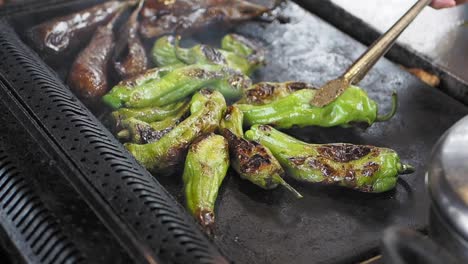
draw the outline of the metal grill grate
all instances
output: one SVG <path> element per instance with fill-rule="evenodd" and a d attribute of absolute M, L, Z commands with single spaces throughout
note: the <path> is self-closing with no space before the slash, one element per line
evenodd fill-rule
<path fill-rule="evenodd" d="M 138 165 L 135 161 L 100 123 L 69 91 L 52 71 L 41 62 L 39 58 L 22 43 L 10 27 L 3 22 L 0 26 L 0 68 L 14 88 L 12 92 L 19 100 L 24 102 L 29 113 L 54 142 L 61 152 L 82 174 L 87 184 L 95 189 L 112 210 L 131 230 L 141 244 L 148 245 L 163 261 L 173 263 L 208 263 L 222 258 L 217 251 L 202 234 L 182 209 L 150 174 Z"/>
<path fill-rule="evenodd" d="M 27 181 L 18 167 L 7 155 L 8 149 L 4 149 L 0 144 L 0 216 L 3 225 L 7 224 L 16 229 L 10 230 L 10 235 L 15 237 L 15 243 L 24 243 L 22 246 L 23 250 L 28 250 L 31 254 L 24 254 L 28 263 L 78 263 L 84 259 L 70 240 L 63 233 L 60 229 L 55 219 L 50 213 L 28 185 Z"/>

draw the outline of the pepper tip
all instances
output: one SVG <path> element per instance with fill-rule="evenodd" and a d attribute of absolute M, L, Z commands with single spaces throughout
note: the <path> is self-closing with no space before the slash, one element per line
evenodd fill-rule
<path fill-rule="evenodd" d="M 214 232 L 215 217 L 214 212 L 210 210 L 202 209 L 196 213 L 196 217 L 203 229 L 208 235 L 212 235 Z"/>
<path fill-rule="evenodd" d="M 415 172 L 415 168 L 411 165 L 407 164 L 403 164 L 402 167 L 402 168 L 399 173 L 402 174 L 410 174 L 414 172 Z"/>

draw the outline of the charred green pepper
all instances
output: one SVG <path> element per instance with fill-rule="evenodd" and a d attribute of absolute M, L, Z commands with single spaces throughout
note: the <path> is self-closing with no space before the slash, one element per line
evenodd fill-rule
<path fill-rule="evenodd" d="M 182 64 L 173 64 L 175 65 L 164 66 L 166 67 L 154 68 L 150 69 L 142 73 L 130 78 L 125 79 L 118 83 L 114 88 L 118 87 L 122 87 L 119 89 L 125 89 L 123 88 L 130 90 L 143 84 L 150 81 L 159 80 L 165 75 L 171 72 L 177 68 L 179 68 L 183 66 Z"/>
<path fill-rule="evenodd" d="M 286 82 L 282 83 L 268 82 L 262 82 L 253 85 L 244 91 L 243 99 L 236 103 L 241 104 L 262 105 L 271 103 L 287 96 L 299 90 L 306 89 L 317 89 L 310 84 L 303 82 Z"/>
<path fill-rule="evenodd" d="M 170 65 L 179 64 L 183 64 L 183 62 L 178 58 L 176 54 L 175 47 L 176 37 L 171 35 L 167 35 L 156 40 L 151 51 L 152 58 L 154 63 L 158 66 L 162 67 Z"/>
<path fill-rule="evenodd" d="M 393 189 L 396 185 L 399 174 L 404 174 L 413 172 L 414 170 L 411 166 L 402 164 L 399 157 L 396 152 L 390 149 L 371 146 L 346 144 L 307 144 L 285 134 L 269 126 L 263 125 L 256 125 L 244 134 L 249 140 L 255 140 L 268 147 L 286 170 L 290 176 L 299 181 L 332 185 L 337 185 L 364 192 L 378 193 L 387 191 Z"/>
<path fill-rule="evenodd" d="M 130 118 L 134 118 L 146 122 L 151 122 L 160 121 L 177 114 L 180 110 L 185 108 L 189 102 L 184 101 L 161 107 L 130 108 L 122 108 L 115 111 L 111 114 L 113 118 L 117 124 L 121 121 Z"/>
<path fill-rule="evenodd" d="M 284 171 L 279 163 L 269 150 L 262 145 L 254 141 L 250 141 L 243 138 L 242 123 L 242 112 L 234 106 L 230 106 L 227 111 L 225 117 L 221 120 L 220 127 L 221 132 L 229 142 L 229 147 L 231 155 L 232 166 L 241 177 L 264 189 L 275 189 L 279 184 L 283 186 L 293 193 L 296 197 L 301 198 L 301 194 L 283 180 Z"/>
<path fill-rule="evenodd" d="M 323 107 L 315 107 L 310 103 L 317 90 L 313 89 L 302 89 L 271 103 L 257 106 L 245 104 L 240 104 L 236 105 L 244 112 L 244 120 L 248 125 L 263 124 L 269 124 L 277 128 L 285 129 L 294 126 L 302 127 L 309 126 L 315 126 L 330 127 L 334 126 L 349 127 L 353 125 L 369 126 L 376 122 L 385 121 L 389 119 L 395 114 L 397 106 L 397 98 L 395 92 L 392 97 L 392 111 L 388 114 L 384 116 L 378 116 L 378 108 L 376 102 L 369 98 L 366 92 L 360 88 L 355 86 L 351 86 L 333 102 Z"/>
<path fill-rule="evenodd" d="M 215 134 L 211 134 L 196 141 L 190 147 L 185 162 L 185 166 L 183 175 L 186 203 L 187 207 L 190 212 L 197 220 L 207 232 L 211 232 L 215 222 L 215 217 L 214 208 L 219 189 L 226 175 L 229 165 L 229 161 L 228 144 L 224 137 Z"/>
<path fill-rule="evenodd" d="M 165 36 L 157 40 L 152 50 L 153 59 L 157 65 L 162 66 L 181 63 L 188 64 L 214 64 L 225 65 L 233 69 L 238 70 L 245 74 L 249 75 L 260 66 L 264 64 L 264 50 L 251 41 L 238 35 L 231 34 L 224 37 L 222 41 L 222 46 L 220 50 L 207 45 L 200 44 L 188 49 L 180 48 L 178 44 L 178 40 L 172 36 Z"/>
<path fill-rule="evenodd" d="M 142 165 L 151 171 L 166 172 L 171 172 L 172 167 L 183 162 L 184 154 L 191 143 L 198 137 L 204 134 L 212 132 L 216 130 L 223 115 L 226 108 L 226 103 L 222 94 L 216 91 L 202 90 L 193 96 L 191 104 L 191 115 L 172 130 L 157 141 L 152 143 L 142 145 L 134 144 L 125 144 L 126 147 Z"/>
<path fill-rule="evenodd" d="M 189 111 L 190 104 L 186 103 L 183 107 L 179 109 L 177 113 L 164 119 L 160 121 L 148 123 L 137 119 L 132 117 L 127 119 L 122 120 L 118 122 L 118 130 L 117 137 L 122 140 L 131 141 L 129 142 L 141 144 L 150 143 L 159 140 L 163 136 L 171 131 L 174 127 L 180 123 Z"/>
<path fill-rule="evenodd" d="M 122 107 L 139 108 L 151 106 L 163 106 L 177 102 L 205 87 L 220 91 L 227 99 L 232 100 L 238 99 L 242 96 L 243 90 L 251 84 L 250 79 L 246 76 L 239 73 L 227 67 L 219 65 L 207 65 L 191 65 L 175 69 L 169 73 L 161 77 L 160 79 L 150 80 L 132 89 L 125 87 L 115 87 L 107 94 L 103 98 L 105 103 L 114 109 Z"/>

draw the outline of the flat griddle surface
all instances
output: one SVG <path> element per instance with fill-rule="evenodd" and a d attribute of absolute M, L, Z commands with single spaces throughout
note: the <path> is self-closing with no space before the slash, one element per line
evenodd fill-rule
<path fill-rule="evenodd" d="M 389 122 L 376 124 L 366 131 L 336 128 L 330 129 L 311 128 L 290 130 L 289 133 L 309 142 L 320 143 L 331 143 L 344 142 L 358 144 L 368 144 L 392 148 L 398 151 L 404 161 L 416 166 L 416 173 L 401 178 L 395 191 L 377 195 L 359 193 L 340 188 L 298 183 L 293 180 L 287 180 L 305 196 L 302 200 L 295 199 L 292 194 L 280 188 L 273 191 L 264 191 L 241 179 L 232 171 L 225 181 L 219 195 L 217 207 L 217 231 L 213 240 L 226 256 L 238 263 L 348 263 L 362 260 L 376 253 L 382 231 L 388 226 L 396 224 L 421 229 L 426 226 L 428 203 L 424 186 L 424 175 L 431 148 L 443 132 L 468 112 L 467 108 L 434 88 L 429 87 L 383 58 L 361 84 L 379 104 L 382 112 L 389 111 L 391 92 L 396 89 L 400 98 L 400 105 L 397 115 Z M 364 46 L 293 3 L 288 2 L 281 14 L 291 18 L 289 24 L 276 22 L 269 24 L 253 22 L 237 27 L 235 31 L 263 42 L 268 51 L 268 65 L 255 75 L 255 81 L 307 81 L 318 86 L 342 73 L 364 50 Z M 156 177 L 182 204 L 184 202 L 181 177 L 174 175 L 170 177 Z M 220 37 L 227 32 L 210 30 L 210 41 L 219 42 Z"/>
<path fill-rule="evenodd" d="M 241 179 L 234 172 L 227 177 L 218 198 L 217 211 L 217 231 L 214 241 L 226 255 L 238 263 L 348 263 L 365 259 L 375 253 L 383 230 L 390 225 L 399 225 L 422 229 L 426 226 L 428 201 L 424 186 L 425 168 L 429 159 L 431 148 L 443 132 L 468 112 L 466 107 L 434 88 L 429 87 L 388 60 L 382 59 L 360 85 L 379 103 L 379 109 L 384 113 L 389 110 L 392 90 L 398 91 L 399 107 L 397 115 L 388 122 L 376 124 L 367 130 L 332 128 L 294 129 L 288 132 L 308 142 L 329 143 L 343 142 L 375 145 L 395 149 L 401 156 L 402 160 L 415 166 L 416 174 L 402 176 L 395 191 L 377 195 L 359 193 L 343 189 L 306 184 L 299 184 L 293 180 L 288 180 L 304 195 L 303 199 L 297 200 L 285 190 L 264 191 Z M 292 20 L 285 24 L 275 22 L 271 24 L 249 23 L 235 29 L 240 33 L 262 41 L 268 50 L 268 65 L 255 75 L 255 80 L 282 81 L 295 80 L 306 81 L 318 85 L 338 76 L 365 50 L 364 46 L 293 3 L 288 3 L 282 13 Z M 159 177 L 160 181 L 183 203 L 183 196 L 180 183 Z"/>

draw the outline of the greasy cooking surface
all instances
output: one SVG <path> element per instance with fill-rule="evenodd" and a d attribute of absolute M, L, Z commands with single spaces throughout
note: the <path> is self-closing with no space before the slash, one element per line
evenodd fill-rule
<path fill-rule="evenodd" d="M 437 90 L 427 86 L 395 65 L 383 59 L 362 83 L 373 99 L 377 100 L 383 114 L 390 109 L 390 94 L 395 89 L 399 94 L 400 106 L 395 117 L 388 122 L 375 124 L 365 132 L 352 129 L 291 129 L 292 134 L 310 143 L 329 143 L 340 142 L 381 146 L 395 149 L 404 161 L 416 166 L 416 173 L 409 175 L 403 175 L 395 191 L 379 195 L 364 194 L 343 189 L 302 184 L 289 180 L 295 188 L 304 195 L 303 199 L 297 199 L 285 189 L 281 188 L 271 191 L 264 191 L 241 179 L 234 172 L 227 177 L 220 192 L 217 207 L 217 226 L 215 242 L 225 254 L 239 263 L 311 263 L 321 263 L 350 262 L 361 258 L 377 248 L 383 229 L 393 223 L 422 229 L 426 222 L 427 202 L 424 189 L 425 164 L 428 160 L 432 146 L 443 132 L 461 117 L 468 113 L 468 109 Z M 265 81 L 306 81 L 318 86 L 337 76 L 365 50 L 363 46 L 290 2 L 283 13 L 291 18 L 291 22 L 287 24 L 274 23 L 270 25 L 254 23 L 239 27 L 236 31 L 263 42 L 267 49 L 267 66 L 257 73 L 255 79 Z M 159 177 L 160 181 L 183 203 L 181 182 Z"/>
<path fill-rule="evenodd" d="M 378 247 L 378 240 L 383 229 L 390 224 L 399 224 L 419 228 L 425 226 L 427 203 L 424 193 L 424 166 L 432 146 L 440 135 L 457 120 L 468 112 L 466 108 L 438 91 L 425 85 L 396 66 L 383 59 L 361 84 L 383 108 L 382 113 L 390 107 L 390 95 L 392 90 L 398 90 L 400 97 L 400 107 L 396 116 L 388 122 L 375 124 L 365 132 L 349 129 L 315 129 L 291 130 L 291 133 L 308 142 L 321 143 L 343 142 L 374 145 L 393 148 L 400 154 L 404 161 L 416 166 L 416 174 L 404 176 L 394 192 L 378 195 L 364 194 L 338 188 L 292 183 L 305 197 L 299 200 L 284 189 L 264 191 L 243 180 L 233 173 L 227 176 L 219 195 L 217 206 L 217 226 L 214 241 L 227 256 L 239 263 L 309 263 L 350 262 L 358 259 Z M 282 24 L 275 22 L 269 25 L 254 23 L 239 27 L 237 31 L 260 41 L 266 45 L 268 64 L 256 74 L 256 80 L 273 81 L 306 81 L 318 86 L 340 74 L 365 49 L 360 44 L 293 4 L 289 3 L 283 13 L 291 18 L 290 23 Z M 171 177 L 157 176 L 158 180 L 183 203 L 182 182 L 181 177 Z M 205 37 L 218 40 L 225 32 L 210 31 Z"/>

